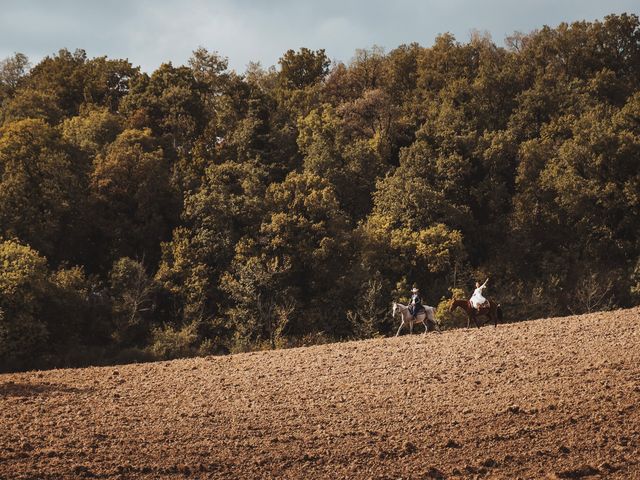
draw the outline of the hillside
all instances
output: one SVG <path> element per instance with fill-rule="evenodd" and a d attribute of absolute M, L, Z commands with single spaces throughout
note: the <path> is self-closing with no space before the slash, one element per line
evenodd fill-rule
<path fill-rule="evenodd" d="M 455 478 L 640 478 L 640 308 L 490 327 L 328 345 L 297 349 L 104 368 L 47 371 L 0 375 L 0 478 Z"/>

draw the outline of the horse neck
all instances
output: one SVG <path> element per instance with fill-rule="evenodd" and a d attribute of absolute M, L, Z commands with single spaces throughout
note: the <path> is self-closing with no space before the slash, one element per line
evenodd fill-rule
<path fill-rule="evenodd" d="M 468 301 L 463 299 L 455 299 L 453 303 L 454 308 L 460 307 L 465 308 L 468 306 Z"/>
<path fill-rule="evenodd" d="M 408 309 L 408 306 L 397 302 L 396 303 L 398 310 L 402 316 L 402 317 L 406 319 L 406 318 L 411 316 Z"/>

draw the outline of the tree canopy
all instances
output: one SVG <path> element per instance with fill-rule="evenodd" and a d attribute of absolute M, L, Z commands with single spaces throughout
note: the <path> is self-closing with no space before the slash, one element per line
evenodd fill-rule
<path fill-rule="evenodd" d="M 20 52 L 0 63 L 0 370 L 148 359 L 276 347 L 389 333 L 392 327 L 385 307 L 418 284 L 426 302 L 434 306 L 453 295 L 468 295 L 475 279 L 491 277 L 489 296 L 499 298 L 511 320 L 634 305 L 640 298 L 640 21 L 637 15 L 625 14 L 511 35 L 502 47 L 477 32 L 466 43 L 445 32 L 431 46 L 403 45 L 387 53 L 380 46 L 356 51 L 350 63 L 330 62 L 324 50 L 287 50 L 274 68 L 251 64 L 243 75 L 228 69 L 227 58 L 201 47 L 183 67 L 166 63 L 146 74 L 123 59 L 88 58 L 84 50 L 62 50 L 33 66 Z"/>

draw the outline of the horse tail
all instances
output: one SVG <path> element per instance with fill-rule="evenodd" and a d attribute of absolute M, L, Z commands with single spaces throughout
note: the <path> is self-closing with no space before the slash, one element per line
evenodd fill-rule
<path fill-rule="evenodd" d="M 500 304 L 498 304 L 497 309 L 497 316 L 499 321 L 502 321 L 503 319 L 503 312 Z"/>

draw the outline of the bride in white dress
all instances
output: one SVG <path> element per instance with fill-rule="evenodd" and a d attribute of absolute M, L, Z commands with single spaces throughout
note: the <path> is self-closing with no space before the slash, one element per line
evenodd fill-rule
<path fill-rule="evenodd" d="M 471 306 L 479 311 L 480 306 L 484 304 L 487 300 L 483 295 L 483 291 L 486 286 L 488 282 L 488 278 L 481 286 L 477 281 L 475 285 L 476 287 L 472 296 L 470 300 Z"/>

